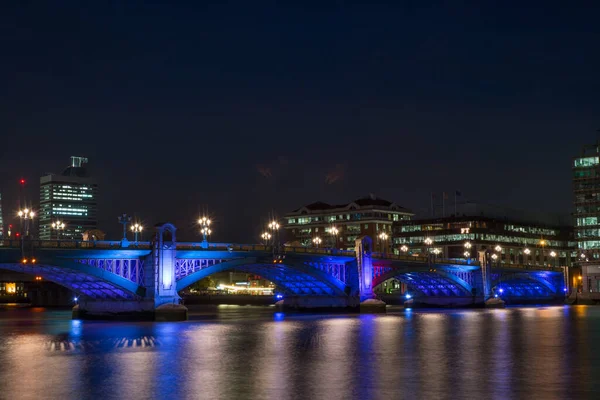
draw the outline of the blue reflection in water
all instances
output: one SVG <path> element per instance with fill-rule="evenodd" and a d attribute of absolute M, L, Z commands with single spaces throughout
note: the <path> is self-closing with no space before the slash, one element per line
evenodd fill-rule
<path fill-rule="evenodd" d="M 599 385 L 595 377 L 600 376 L 600 342 L 593 339 L 600 330 L 600 308 L 584 307 L 509 308 L 504 310 L 439 310 L 389 309 L 387 315 L 286 315 L 254 307 L 214 308 L 202 314 L 215 313 L 215 319 L 174 323 L 119 323 L 70 321 L 70 312 L 34 312 L 30 310 L 0 312 L 0 379 L 4 393 L 16 393 L 23 398 L 280 398 L 592 398 Z M 36 377 L 24 384 L 23 376 Z"/>

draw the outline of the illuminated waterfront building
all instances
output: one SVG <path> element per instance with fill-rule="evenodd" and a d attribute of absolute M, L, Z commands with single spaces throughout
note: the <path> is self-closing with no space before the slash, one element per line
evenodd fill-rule
<path fill-rule="evenodd" d="M 461 206 L 463 213 L 444 218 L 420 219 L 399 222 L 394 225 L 392 242 L 394 254 L 426 255 L 433 252 L 437 257 L 448 259 L 478 259 L 479 251 L 486 250 L 496 254 L 497 263 L 510 264 L 561 266 L 570 266 L 577 255 L 575 242 L 573 238 L 572 230 L 567 221 L 557 217 L 553 218 L 548 217 L 542 223 L 540 217 L 534 213 L 527 213 L 529 219 L 524 215 L 518 215 L 516 211 L 472 203 L 468 203 Z"/>
<path fill-rule="evenodd" d="M 392 202 L 370 195 L 370 196 L 358 199 L 346 204 L 334 205 L 318 202 L 304 206 L 285 215 L 284 224 L 287 234 L 289 245 L 306 246 L 312 246 L 331 247 L 354 250 L 356 238 L 367 235 L 373 238 L 376 251 L 387 250 L 392 230 L 392 224 L 398 221 L 410 219 L 413 215 L 411 211 Z M 385 239 L 379 239 L 383 232 Z"/>
<path fill-rule="evenodd" d="M 2 196 L 0 192 L 0 239 L 1 239 L 5 237 L 4 224 L 3 220 L 2 203 Z"/>
<path fill-rule="evenodd" d="M 600 258 L 600 152 L 598 144 L 584 147 L 581 155 L 574 158 L 572 167 L 573 173 L 574 213 L 575 238 L 577 242 L 578 248 L 589 259 L 595 258 L 596 259 Z"/>
<path fill-rule="evenodd" d="M 60 238 L 82 240 L 82 234 L 87 230 L 97 229 L 97 195 L 98 191 L 96 182 L 91 178 L 86 168 L 87 158 L 79 157 L 71 157 L 71 165 L 60 174 L 49 174 L 40 178 L 40 199 L 39 222 L 39 238 L 45 240 Z M 64 229 L 59 231 L 53 230 L 52 223 L 57 221 L 64 223 Z"/>

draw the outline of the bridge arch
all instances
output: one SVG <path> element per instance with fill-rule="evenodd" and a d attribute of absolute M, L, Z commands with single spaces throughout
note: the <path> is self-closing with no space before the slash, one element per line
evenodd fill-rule
<path fill-rule="evenodd" d="M 471 296 L 472 286 L 468 283 L 455 275 L 439 269 L 435 271 L 410 271 L 394 269 L 378 276 L 374 280 L 374 287 L 381 284 L 387 280 L 392 278 L 396 278 L 408 286 L 410 291 L 415 292 L 422 296 Z"/>
<path fill-rule="evenodd" d="M 530 273 L 515 273 L 503 276 L 491 283 L 492 289 L 495 293 L 499 293 L 502 289 L 502 295 L 508 297 L 529 297 L 533 298 L 538 297 L 553 297 L 559 294 L 559 288 L 545 279 L 534 274 Z"/>
<path fill-rule="evenodd" d="M 182 278 L 177 281 L 177 291 L 180 291 L 206 277 L 216 273 L 232 270 L 236 270 L 258 275 L 273 282 L 287 294 L 300 295 L 313 295 L 311 294 L 345 296 L 345 284 L 332 276 L 316 268 L 301 262 L 263 263 L 252 257 L 246 258 L 226 261 L 202 268 Z"/>
<path fill-rule="evenodd" d="M 66 259 L 54 259 L 49 262 L 40 261 L 35 264 L 0 263 L 0 269 L 23 273 L 30 275 L 40 276 L 44 279 L 65 287 L 82 297 L 93 299 L 108 299 L 125 300 L 138 299 L 144 297 L 146 293 L 146 289 L 133 282 L 118 275 L 92 266 Z"/>

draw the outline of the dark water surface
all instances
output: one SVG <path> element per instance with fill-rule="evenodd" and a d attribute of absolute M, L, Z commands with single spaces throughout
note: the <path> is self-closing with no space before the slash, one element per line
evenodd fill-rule
<path fill-rule="evenodd" d="M 71 321 L 70 312 L 38 309 L 0 310 L 0 399 L 361 399 L 541 399 L 600 398 L 600 307 L 509 308 L 504 310 L 428 311 L 408 311 L 391 307 L 387 315 L 283 315 L 268 307 L 219 306 L 198 308 L 192 312 L 190 321 L 175 323 L 116 323 Z"/>

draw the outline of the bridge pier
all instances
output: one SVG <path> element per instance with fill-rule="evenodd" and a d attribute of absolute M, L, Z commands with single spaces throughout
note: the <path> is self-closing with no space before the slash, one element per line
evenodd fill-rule
<path fill-rule="evenodd" d="M 386 313 L 386 303 L 377 299 L 373 291 L 373 276 L 372 253 L 372 240 L 369 236 L 364 236 L 355 240 L 355 250 L 357 263 L 359 284 L 360 312 L 369 313 Z"/>
<path fill-rule="evenodd" d="M 187 320 L 187 308 L 179 303 L 180 298 L 177 292 L 175 271 L 176 257 L 176 245 L 175 234 L 176 228 L 171 224 L 165 224 L 157 227 L 151 250 L 151 254 L 147 256 L 144 263 L 146 267 L 143 285 L 145 289 L 137 298 L 129 300 L 98 300 L 81 298 L 79 302 L 73 309 L 72 315 L 73 319 L 139 320 L 174 321 Z"/>

